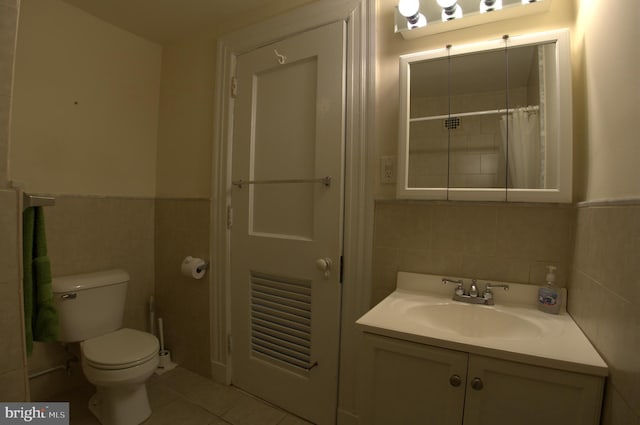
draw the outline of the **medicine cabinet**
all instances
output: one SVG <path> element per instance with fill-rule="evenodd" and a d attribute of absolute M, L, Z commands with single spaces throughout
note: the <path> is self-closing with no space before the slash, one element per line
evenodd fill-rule
<path fill-rule="evenodd" d="M 397 191 L 398 199 L 417 199 L 538 202 L 571 202 L 572 170 L 572 119 L 569 35 L 567 29 L 549 32 L 510 37 L 464 46 L 449 46 L 439 49 L 400 56 L 400 137 Z"/>

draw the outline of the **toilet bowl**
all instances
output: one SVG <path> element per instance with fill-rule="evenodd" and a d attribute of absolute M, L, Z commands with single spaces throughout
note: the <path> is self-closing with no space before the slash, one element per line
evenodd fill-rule
<path fill-rule="evenodd" d="M 90 399 L 89 408 L 103 425 L 136 425 L 142 422 L 151 415 L 151 410 L 148 400 L 145 383 L 157 368 L 159 347 L 158 340 L 151 334 L 127 328 L 123 328 L 105 335 L 87 340 L 81 343 L 82 359 L 82 369 L 88 381 L 96 386 L 97 390 L 96 394 Z"/>
<path fill-rule="evenodd" d="M 151 414 L 145 383 L 156 369 L 159 361 L 159 342 L 155 336 L 146 332 L 122 327 L 125 300 L 129 275 L 120 269 L 109 271 L 54 278 L 52 283 L 55 302 L 61 325 L 61 342 L 80 342 L 83 372 L 88 381 L 96 386 L 96 394 L 89 400 L 89 409 L 103 425 L 137 425 L 146 420 Z"/>

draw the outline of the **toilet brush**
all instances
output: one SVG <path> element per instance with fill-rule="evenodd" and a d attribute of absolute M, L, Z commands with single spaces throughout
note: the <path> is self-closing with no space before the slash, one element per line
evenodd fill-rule
<path fill-rule="evenodd" d="M 178 365 L 172 362 L 171 363 L 171 358 L 170 351 L 165 349 L 164 340 L 163 318 L 158 318 L 158 331 L 160 343 L 159 360 L 158 366 L 155 372 L 156 374 L 160 375 L 176 367 Z"/>
<path fill-rule="evenodd" d="M 158 318 L 158 328 L 159 332 L 160 348 L 160 354 L 162 355 L 163 352 L 165 352 L 164 341 L 163 320 L 162 318 Z"/>
<path fill-rule="evenodd" d="M 149 304 L 149 330 L 152 335 L 155 335 L 155 304 L 154 297 L 150 295 Z"/>

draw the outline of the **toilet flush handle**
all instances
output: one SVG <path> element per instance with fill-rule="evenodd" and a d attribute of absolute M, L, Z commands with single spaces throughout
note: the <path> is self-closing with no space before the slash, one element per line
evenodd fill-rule
<path fill-rule="evenodd" d="M 76 299 L 77 295 L 77 293 L 66 293 L 62 295 L 61 294 L 61 299 L 64 300 L 69 300 Z"/>

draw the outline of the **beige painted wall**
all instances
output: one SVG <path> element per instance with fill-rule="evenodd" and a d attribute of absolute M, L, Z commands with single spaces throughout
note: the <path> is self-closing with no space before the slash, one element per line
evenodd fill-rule
<path fill-rule="evenodd" d="M 211 177 L 213 130 L 213 109 L 215 74 L 216 42 L 212 39 L 196 39 L 172 43 L 164 46 L 162 65 L 162 76 L 159 121 L 157 163 L 157 196 L 187 198 L 209 197 L 211 192 Z"/>
<path fill-rule="evenodd" d="M 161 56 L 161 47 L 97 19 L 58 0 L 22 0 L 18 41 L 9 166 L 9 179 L 25 182 L 26 190 L 37 193 L 120 195 L 131 196 L 154 196 L 156 183 L 156 154 Z"/>
<path fill-rule="evenodd" d="M 397 4 L 397 0 L 377 0 L 377 40 L 376 117 L 375 122 L 378 147 L 378 156 L 397 156 L 398 136 L 398 112 L 399 84 L 398 57 L 403 54 L 443 47 L 449 44 L 462 44 L 498 38 L 505 34 L 513 35 L 562 28 L 572 28 L 574 20 L 574 4 L 568 0 L 554 0 L 548 13 L 519 18 L 423 37 L 408 41 L 393 32 L 394 8 Z M 375 193 L 376 199 L 395 199 L 395 184 L 379 184 L 379 173 L 374 173 L 377 179 Z"/>
<path fill-rule="evenodd" d="M 640 80 L 637 73 L 640 68 L 640 54 L 638 48 L 640 29 L 637 22 L 640 17 L 640 2 L 620 0 L 610 2 L 599 2 L 595 0 L 577 0 L 579 8 L 574 39 L 575 49 L 579 54 L 573 59 L 579 80 L 586 94 L 582 99 L 583 126 L 582 133 L 587 149 L 582 153 L 586 179 L 582 200 L 640 197 L 640 145 L 638 141 L 640 101 Z"/>
<path fill-rule="evenodd" d="M 244 15 L 237 18 L 206 29 L 182 39 L 166 43 L 163 50 L 162 74 L 157 163 L 157 196 L 161 198 L 207 198 L 211 195 L 212 175 L 212 149 L 214 137 L 214 103 L 216 71 L 217 39 L 226 34 L 317 0 L 285 0 L 272 2 L 252 11 L 250 15 Z"/>
<path fill-rule="evenodd" d="M 17 27 L 18 17 L 18 2 L 15 0 L 0 0 L 0 189 L 6 187 L 8 179 L 7 177 L 9 134 L 10 112 L 11 99 L 13 75 L 13 62 L 15 50 L 15 32 Z"/>

